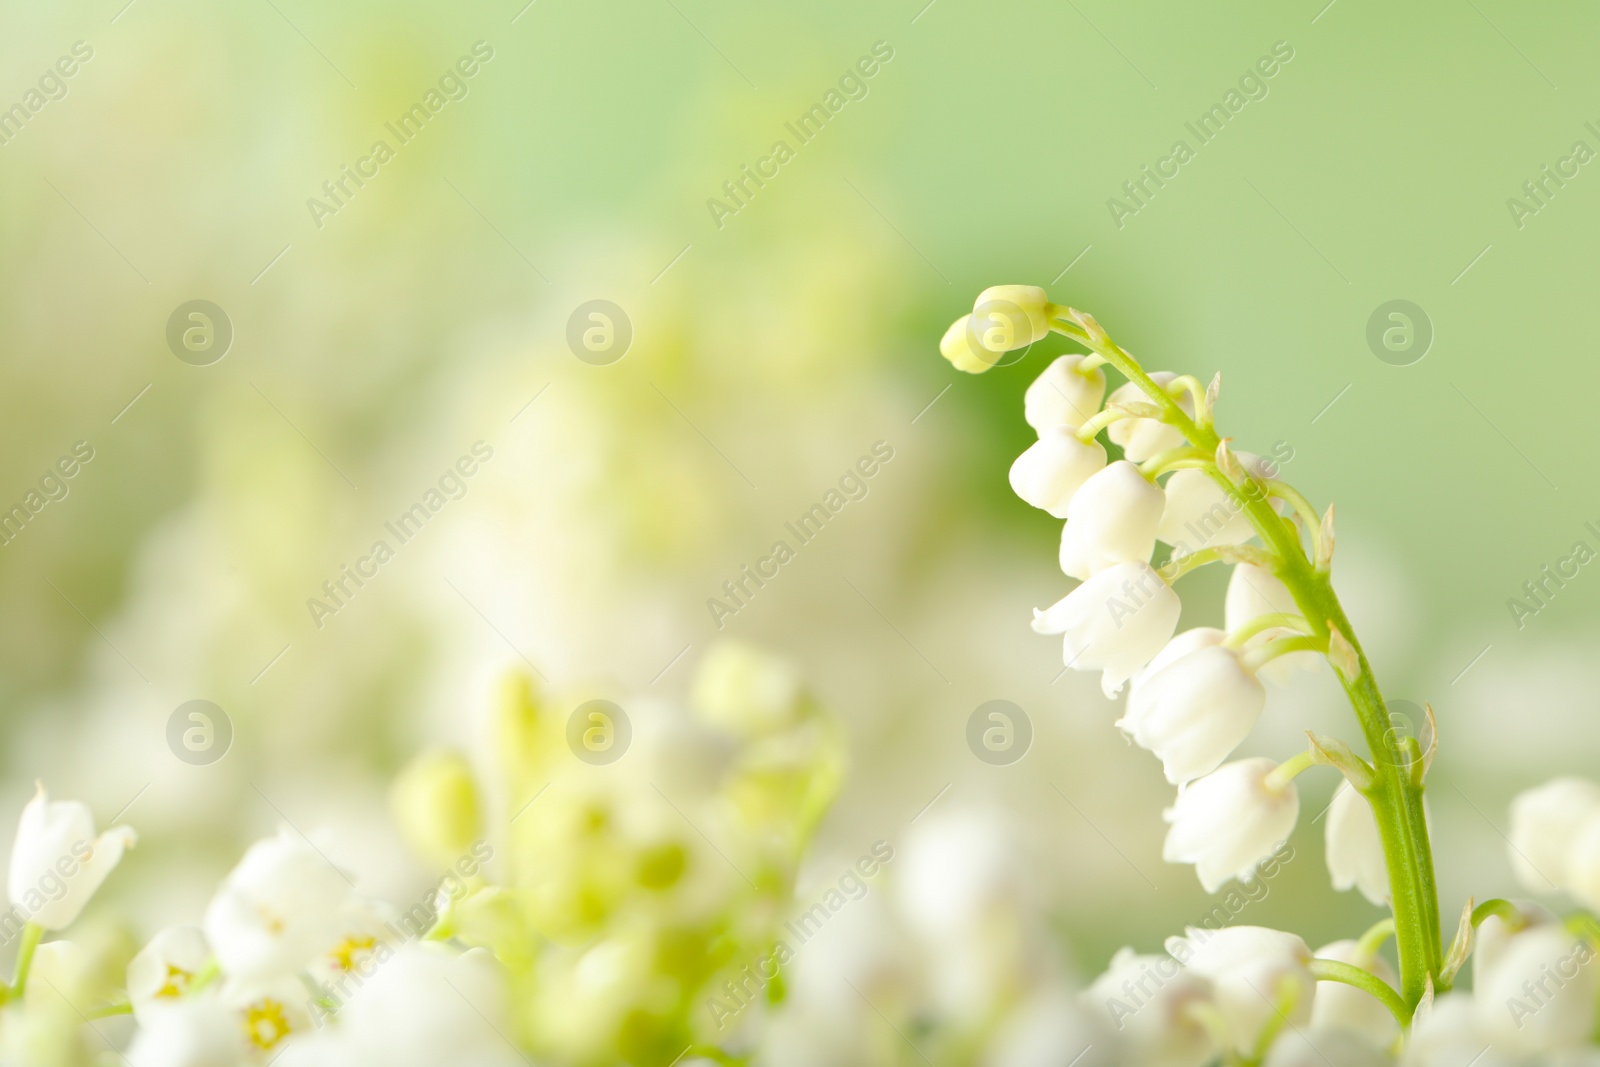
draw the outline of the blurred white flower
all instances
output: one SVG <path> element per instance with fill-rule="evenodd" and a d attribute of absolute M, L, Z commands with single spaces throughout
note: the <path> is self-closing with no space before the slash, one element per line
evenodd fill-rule
<path fill-rule="evenodd" d="M 167 1001 L 152 1006 L 139 1019 L 140 1025 L 128 1053 L 129 1067 L 234 1067 L 245 1062 L 248 1047 L 237 1014 L 214 994 L 209 993 Z"/>
<path fill-rule="evenodd" d="M 1213 1061 L 1221 1051 L 1214 1036 L 1191 1010 L 1210 1001 L 1210 982 L 1165 955 L 1136 955 L 1130 946 L 1115 953 L 1108 968 L 1080 997 L 1082 1004 L 1101 1013 L 1109 1030 L 1116 1031 L 1123 1062 L 1153 1067 L 1200 1067 Z"/>
<path fill-rule="evenodd" d="M 1474 1067 L 1510 1067 L 1514 1059 L 1506 1049 L 1499 1047 L 1492 1032 L 1485 1026 L 1478 1000 L 1470 992 L 1452 991 L 1436 998 L 1431 1005 L 1419 1009 L 1410 1032 L 1402 1060 L 1405 1067 L 1459 1067 L 1470 1064 Z"/>
<path fill-rule="evenodd" d="M 1399 1024 L 1387 1007 L 1366 991 L 1339 982 L 1327 981 L 1319 985 L 1311 1019 L 1312 1029 L 1344 1029 L 1362 1034 L 1378 1048 L 1388 1047 L 1399 1034 Z M 1333 942 L 1317 950 L 1314 956 L 1355 966 L 1376 976 L 1393 988 L 1398 986 L 1398 979 L 1388 962 L 1376 955 L 1363 952 L 1356 940 L 1347 939 Z"/>
<path fill-rule="evenodd" d="M 1355 886 L 1370 902 L 1386 908 L 1390 898 L 1388 872 L 1376 818 L 1368 801 L 1346 780 L 1342 780 L 1329 806 L 1325 827 L 1325 858 L 1334 889 L 1344 892 Z"/>
<path fill-rule="evenodd" d="M 115 826 L 97 836 L 90 808 L 79 802 L 51 802 L 41 781 L 34 797 L 22 811 L 8 873 L 8 895 L 13 906 L 27 916 L 28 921 L 46 930 L 59 930 L 72 923 L 120 860 L 125 850 L 134 846 L 138 836 L 130 826 Z"/>
<path fill-rule="evenodd" d="M 1251 731 L 1265 706 L 1265 688 L 1234 650 L 1191 637 L 1184 645 L 1203 644 L 1142 675 L 1129 697 L 1124 716 L 1116 723 L 1139 745 L 1161 758 L 1167 780 L 1179 786 L 1216 770 Z"/>
<path fill-rule="evenodd" d="M 1249 1055 L 1263 1029 L 1284 1011 L 1290 1026 L 1303 1027 L 1309 1022 L 1317 987 L 1309 968 L 1311 953 L 1303 940 L 1295 935 L 1262 927 L 1240 926 L 1213 930 L 1190 928 L 1186 937 L 1168 938 L 1167 951 L 1191 970 L 1212 982 L 1214 1000 L 1237 1053 Z"/>
<path fill-rule="evenodd" d="M 979 343 L 991 352 L 1004 352 L 1026 347 L 1048 335 L 1050 329 L 1048 312 L 1050 304 L 1046 290 L 1037 286 L 1012 284 L 993 286 L 981 291 L 975 300 L 972 314 Z"/>
<path fill-rule="evenodd" d="M 184 995 L 197 976 L 211 962 L 213 955 L 202 931 L 194 926 L 175 926 L 160 931 L 130 961 L 126 970 L 126 983 L 130 1002 L 136 1016 L 142 1019 L 149 1005 L 175 1000 Z"/>
<path fill-rule="evenodd" d="M 1111 424 L 1107 432 L 1111 441 L 1123 448 L 1125 458 L 1139 464 L 1162 452 L 1183 446 L 1185 440 L 1179 430 L 1155 418 L 1127 418 Z M 1135 383 L 1129 382 L 1113 391 L 1107 401 L 1107 405 L 1139 403 L 1154 404 L 1153 400 Z M 1173 372 L 1160 371 L 1150 373 L 1149 377 L 1159 386 L 1164 388 L 1178 377 Z M 1193 397 L 1187 391 L 1177 398 L 1179 407 L 1192 417 L 1194 413 Z"/>
<path fill-rule="evenodd" d="M 1153 552 L 1157 527 L 1164 504 L 1162 490 L 1144 477 L 1135 464 L 1125 461 L 1114 461 L 1088 478 L 1069 502 L 1060 548 L 1060 566 L 1065 575 L 1083 580 L 1116 563 L 1148 562 Z"/>
<path fill-rule="evenodd" d="M 206 910 L 203 929 L 225 973 L 237 979 L 265 978 L 295 973 L 338 940 L 343 912 L 352 889 L 344 876 L 327 858 L 288 827 L 282 827 L 276 835 L 253 844 L 223 882 Z"/>
<path fill-rule="evenodd" d="M 1109 1042 L 1097 1019 L 1083 1008 L 1071 992 L 1062 988 L 1045 988 L 1035 992 L 1015 1008 L 1001 1023 L 980 1061 L 981 1067 L 1058 1067 L 1067 1063 L 1079 1067 L 1109 1067 L 1118 1061 L 1113 1058 Z"/>
<path fill-rule="evenodd" d="M 1115 695 L 1126 681 L 1145 666 L 1169 640 L 1177 624 L 1181 604 L 1176 594 L 1147 563 L 1120 563 L 1099 572 L 1049 608 L 1035 611 L 1033 630 L 1043 634 L 1064 634 L 1064 665 L 1077 670 L 1103 670 L 1102 689 L 1108 697 Z"/>
<path fill-rule="evenodd" d="M 1496 950 L 1474 959 L 1473 986 L 1481 1021 L 1499 1047 L 1521 1055 L 1541 1054 L 1583 1046 L 1595 1030 L 1597 997 L 1600 993 L 1600 968 L 1595 965 L 1596 951 L 1591 943 L 1574 935 L 1557 922 L 1532 925 L 1503 938 Z"/>
<path fill-rule="evenodd" d="M 1194 864 L 1201 884 L 1207 892 L 1214 892 L 1231 878 L 1251 881 L 1257 864 L 1272 854 L 1291 834 L 1299 813 L 1298 791 L 1292 781 L 1280 780 L 1274 760 L 1255 758 L 1228 763 L 1182 788 L 1173 807 L 1164 814 L 1171 825 L 1162 850 L 1165 862 Z"/>
<path fill-rule="evenodd" d="M 1087 479 L 1106 465 L 1106 452 L 1097 441 L 1081 442 L 1071 427 L 1059 426 L 1042 431 L 1038 440 L 1017 457 L 1009 469 L 1009 481 L 1015 494 L 1032 506 L 1048 512 L 1056 518 L 1067 518 L 1069 502 Z"/>
<path fill-rule="evenodd" d="M 1580 831 L 1600 813 L 1600 786 L 1586 779 L 1571 776 L 1557 778 L 1517 795 L 1510 804 L 1509 854 L 1512 865 L 1521 883 L 1532 892 L 1547 892 L 1553 889 L 1573 890 L 1572 862 Z M 1581 898 L 1593 908 L 1600 899 L 1600 894 L 1590 893 Z M 1600 890 L 1600 881 L 1595 881 L 1587 890 Z"/>
<path fill-rule="evenodd" d="M 1024 395 L 1025 420 L 1040 434 L 1053 427 L 1067 427 L 1075 430 L 1099 411 L 1105 392 L 1105 376 L 1099 368 L 1082 371 L 1084 356 L 1072 354 L 1058 357 L 1029 386 Z"/>
<path fill-rule="evenodd" d="M 466 1067 L 512 1067 L 528 1063 L 504 1035 L 513 1029 L 506 1015 L 503 972 L 484 950 L 477 949 L 458 955 L 437 945 L 412 943 L 402 947 L 373 976 L 327 1026 L 289 1042 L 276 1062 L 280 1067 L 438 1067 L 444 1063 Z"/>

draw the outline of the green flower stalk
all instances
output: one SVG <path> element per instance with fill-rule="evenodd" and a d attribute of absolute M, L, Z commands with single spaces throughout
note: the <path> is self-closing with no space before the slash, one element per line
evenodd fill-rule
<path fill-rule="evenodd" d="M 1399 962 L 1399 991 L 1392 999 L 1344 963 L 1319 966 L 1317 977 L 1367 987 L 1401 1017 L 1449 986 L 1430 841 L 1423 803 L 1425 773 L 1432 754 L 1397 732 L 1377 680 L 1332 584 L 1333 510 L 1319 515 L 1306 498 L 1253 458 L 1235 452 L 1213 424 L 1221 376 L 1205 386 L 1195 377 L 1148 371 L 1087 313 L 1051 302 L 1037 286 L 999 286 L 980 294 L 973 314 L 958 321 L 944 337 L 940 350 L 958 369 L 979 374 L 1052 330 L 1083 346 L 1089 354 L 1061 357 L 1029 391 L 1029 419 L 1041 438 L 1012 468 L 1012 484 L 1026 501 L 1068 521 L 1063 540 L 1063 570 L 1084 582 L 1066 599 L 1037 615 L 1035 630 L 1064 635 L 1067 666 L 1102 670 L 1108 695 L 1135 678 L 1124 728 L 1163 759 L 1169 778 L 1180 786 L 1213 773 L 1258 717 L 1265 696 L 1255 676 L 1272 661 L 1310 653 L 1323 655 L 1339 674 L 1370 756 L 1364 759 L 1340 742 L 1321 738 L 1255 792 L 1275 803 L 1294 775 L 1311 763 L 1337 767 L 1370 806 L 1382 845 Z M 1172 639 L 1177 606 L 1168 586 L 1185 572 L 1215 562 L 1235 563 L 1263 582 L 1277 581 L 1292 601 L 1260 614 L 1232 632 L 1192 631 Z M 1210 518 L 1198 528 L 1215 534 L 1199 545 L 1174 544 L 1172 513 L 1189 507 Z M 1269 851 L 1273 841 L 1219 841 L 1211 858 Z M 1157 535 L 1173 544 L 1172 558 L 1158 570 L 1149 564 Z M 1127 379 L 1101 408 L 1105 366 Z M 1123 449 L 1123 458 L 1108 463 L 1101 436 Z M 1260 818 L 1262 827 L 1282 825 L 1282 818 Z"/>

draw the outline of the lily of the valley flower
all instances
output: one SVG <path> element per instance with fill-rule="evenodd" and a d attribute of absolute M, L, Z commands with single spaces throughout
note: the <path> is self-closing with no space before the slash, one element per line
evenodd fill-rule
<path fill-rule="evenodd" d="M 1593 945 L 1571 934 L 1559 923 L 1536 924 L 1503 936 L 1503 928 L 1487 935 L 1502 942 L 1474 959 L 1473 986 L 1479 1012 L 1499 1047 L 1525 1057 L 1581 1048 L 1595 1028 L 1597 998 L 1600 994 L 1600 970 Z M 1482 926 L 1501 923 L 1498 917 L 1490 917 Z"/>
<path fill-rule="evenodd" d="M 1518 795 L 1510 804 L 1510 860 L 1521 882 L 1533 892 L 1547 892 L 1553 889 L 1571 890 L 1573 859 L 1580 832 L 1600 815 L 1600 785 L 1579 777 L 1560 777 Z"/>
<path fill-rule="evenodd" d="M 1041 287 L 1024 285 L 1000 285 L 985 289 L 976 298 L 972 315 L 973 326 L 979 342 L 988 351 L 1001 353 L 1027 347 L 1049 334 L 1048 294 Z"/>
<path fill-rule="evenodd" d="M 226 975 L 243 980 L 294 974 L 339 939 L 342 917 L 352 890 L 344 875 L 304 839 L 285 826 L 276 836 L 254 843 L 224 881 L 205 912 L 204 930 Z"/>
<path fill-rule="evenodd" d="M 130 826 L 117 826 L 97 835 L 89 807 L 79 802 L 50 802 L 42 782 L 35 795 L 22 812 L 7 877 L 10 903 L 27 916 L 29 922 L 46 930 L 58 930 L 71 925 L 126 851 L 136 843 L 137 835 Z"/>
<path fill-rule="evenodd" d="M 1250 881 L 1256 866 L 1286 841 L 1299 816 L 1298 790 L 1274 761 L 1262 757 L 1231 762 L 1187 785 L 1164 816 L 1171 825 L 1162 850 L 1165 862 L 1193 864 L 1204 890 L 1214 892 L 1231 878 Z"/>
<path fill-rule="evenodd" d="M 1065 426 L 1076 429 L 1095 415 L 1099 410 L 1105 393 L 1105 375 L 1097 366 L 1086 371 L 1082 367 L 1085 356 L 1068 354 L 1057 358 L 1030 385 L 1024 395 L 1025 420 L 1040 435 L 1052 427 Z"/>
<path fill-rule="evenodd" d="M 1059 426 L 1041 432 L 1040 438 L 1014 461 L 1009 472 L 1009 480 L 1014 492 L 1026 502 L 1059 518 L 1067 518 L 1069 502 L 1084 483 L 1107 464 L 1105 449 L 1096 441 L 1082 442 L 1071 427 Z"/>
<path fill-rule="evenodd" d="M 1165 483 L 1165 507 L 1158 533 L 1159 540 L 1170 545 L 1183 547 L 1185 554 L 1216 546 L 1241 544 L 1255 536 L 1255 531 L 1238 500 L 1221 487 L 1207 472 L 1196 469 L 1183 469 L 1173 473 Z M 1243 468 L 1259 479 L 1269 480 L 1275 469 L 1269 461 L 1252 453 L 1240 451 L 1235 454 Z M 1247 486 L 1236 491 L 1243 493 L 1253 491 Z"/>
<path fill-rule="evenodd" d="M 1241 563 L 1233 568 L 1225 598 L 1224 611 L 1226 629 L 1233 631 L 1264 615 L 1273 614 L 1299 615 L 1299 609 L 1292 595 L 1280 580 L 1268 570 L 1253 564 Z M 1298 670 L 1317 670 L 1322 658 L 1318 652 L 1306 650 L 1293 652 L 1275 658 L 1261 668 L 1260 673 L 1269 680 L 1280 685 L 1288 683 Z M 1295 632 L 1287 629 L 1274 628 L 1266 631 L 1255 640 L 1259 642 Z"/>
<path fill-rule="evenodd" d="M 940 353 L 957 369 L 968 373 L 979 374 L 992 368 L 998 356 L 980 345 L 973 328 L 972 317 L 969 313 L 953 322 L 940 341 Z"/>
<path fill-rule="evenodd" d="M 1198 1017 L 1212 995 L 1209 982 L 1167 955 L 1136 955 L 1131 947 L 1124 947 L 1114 955 L 1107 970 L 1080 996 L 1084 1006 L 1100 1011 L 1110 1029 L 1117 1031 L 1124 1061 L 1148 1067 L 1201 1067 L 1214 1061 L 1221 1051 L 1215 1036 Z"/>
<path fill-rule="evenodd" d="M 1237 651 L 1220 644 L 1221 632 L 1202 627 L 1198 632 L 1190 631 L 1174 642 L 1179 652 L 1169 657 L 1164 653 L 1138 681 L 1131 693 L 1124 716 L 1116 723 L 1139 745 L 1161 758 L 1168 781 L 1180 786 L 1217 769 L 1252 730 L 1265 705 L 1266 690 Z"/>
<path fill-rule="evenodd" d="M 142 1019 L 150 1005 L 176 1000 L 187 993 L 197 977 L 212 960 L 212 951 L 199 927 L 177 926 L 162 930 L 129 962 L 126 973 L 127 992 L 135 1015 Z"/>
<path fill-rule="evenodd" d="M 1318 988 L 1312 1012 L 1311 1027 L 1317 1030 L 1342 1029 L 1361 1034 L 1376 1048 L 1387 1048 L 1398 1034 L 1398 1024 L 1389 1010 L 1367 991 L 1336 982 L 1324 982 Z M 1393 969 L 1383 958 L 1364 948 L 1357 940 L 1340 940 L 1316 950 L 1315 957 L 1356 966 L 1374 975 L 1393 988 L 1399 984 Z"/>
<path fill-rule="evenodd" d="M 1060 550 L 1060 563 L 1064 574 L 1084 581 L 1107 567 L 1119 563 L 1144 562 L 1150 559 L 1164 505 L 1163 491 L 1143 476 L 1136 465 L 1123 459 L 1110 464 L 1088 478 L 1069 502 Z"/>
<path fill-rule="evenodd" d="M 1237 1053 L 1248 1056 L 1263 1030 L 1283 1012 L 1290 1026 L 1304 1026 L 1309 1021 L 1317 986 L 1309 967 L 1312 956 L 1304 941 L 1296 935 L 1262 927 L 1240 926 L 1214 930 L 1190 928 L 1186 937 L 1171 937 L 1166 944 L 1169 954 L 1212 983 L 1213 999 Z"/>
<path fill-rule="evenodd" d="M 1043 611 L 1036 610 L 1032 628 L 1039 633 L 1064 635 L 1064 665 L 1077 670 L 1102 670 L 1102 688 L 1108 697 L 1116 694 L 1125 682 L 1146 665 L 1167 642 L 1175 628 L 1181 608 L 1178 597 L 1148 563 L 1119 563 L 1095 574 L 1060 601 Z"/>
<path fill-rule="evenodd" d="M 1325 829 L 1325 858 L 1334 889 L 1341 891 L 1357 888 L 1371 902 L 1381 907 L 1387 906 L 1390 899 L 1389 878 L 1378 825 L 1369 802 L 1347 780 L 1341 782 L 1328 808 Z"/>
<path fill-rule="evenodd" d="M 1122 447 L 1126 458 L 1138 464 L 1162 452 L 1181 447 L 1184 443 L 1184 438 L 1178 429 L 1156 418 L 1136 417 L 1113 422 L 1108 429 L 1109 440 Z M 1129 382 L 1113 391 L 1107 401 L 1108 405 L 1152 402 L 1149 396 L 1135 383 Z M 1148 375 L 1158 386 L 1165 388 L 1178 377 L 1174 373 L 1161 371 Z M 1193 397 L 1186 392 L 1177 399 L 1179 407 L 1192 417 L 1194 413 Z"/>
<path fill-rule="evenodd" d="M 215 994 L 209 992 L 201 995 L 171 1000 L 154 1005 L 139 1019 L 140 1027 L 126 1056 L 130 1067 L 234 1067 L 245 1062 L 249 1046 L 237 1014 Z"/>

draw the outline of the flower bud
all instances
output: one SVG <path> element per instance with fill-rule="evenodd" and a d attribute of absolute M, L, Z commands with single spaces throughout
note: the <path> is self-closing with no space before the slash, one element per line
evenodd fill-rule
<path fill-rule="evenodd" d="M 1188 1009 L 1209 1001 L 1210 984 L 1168 955 L 1136 955 L 1130 946 L 1116 952 L 1107 970 L 1080 996 L 1083 1004 L 1102 1013 L 1110 1028 L 1118 1032 L 1122 1062 L 1161 1067 L 1200 1067 L 1215 1060 L 1220 1052 L 1215 1038 Z"/>
<path fill-rule="evenodd" d="M 1130 695 L 1125 714 L 1117 723 L 1137 744 L 1161 758 L 1168 781 L 1180 786 L 1215 770 L 1250 733 L 1265 706 L 1265 687 L 1245 666 L 1237 652 L 1214 643 L 1175 658 L 1142 676 Z"/>
<path fill-rule="evenodd" d="M 1277 768 L 1276 762 L 1265 758 L 1251 758 L 1227 764 L 1189 784 L 1163 816 L 1171 825 L 1163 847 L 1163 860 L 1169 863 L 1193 863 L 1204 890 L 1214 892 L 1232 877 L 1247 882 L 1254 879 L 1256 865 L 1267 858 L 1285 842 L 1295 826 L 1299 810 L 1298 791 L 1292 782 L 1276 782 L 1270 777 Z"/>
<path fill-rule="evenodd" d="M 1109 440 L 1123 448 L 1125 457 L 1131 461 L 1140 463 L 1162 452 L 1183 446 L 1184 439 L 1180 431 L 1156 418 L 1127 418 L 1112 424 L 1108 429 Z M 1107 405 L 1125 403 L 1152 403 L 1151 398 L 1135 383 L 1129 382 L 1112 392 Z M 1178 376 L 1165 371 L 1152 373 L 1148 376 L 1163 389 Z M 1193 417 L 1193 397 L 1186 392 L 1177 398 L 1178 406 Z"/>
<path fill-rule="evenodd" d="M 973 328 L 972 316 L 968 314 L 958 319 L 947 329 L 940 342 L 940 353 L 957 369 L 968 373 L 979 374 L 991 368 L 996 363 L 996 355 L 980 346 Z"/>
<path fill-rule="evenodd" d="M 1017 285 L 992 286 L 981 292 L 975 301 L 972 316 L 974 332 L 980 345 L 991 352 L 999 353 L 1025 348 L 1048 335 L 1050 330 L 1048 310 L 1049 300 L 1045 290 L 1037 286 Z"/>
<path fill-rule="evenodd" d="M 132 827 L 118 825 L 97 836 L 90 808 L 79 802 L 51 802 L 41 781 L 34 797 L 25 807 L 20 818 L 8 874 L 9 901 L 31 923 L 50 931 L 71 925 L 124 854 L 138 839 Z"/>
<path fill-rule="evenodd" d="M 1059 518 L 1066 518 L 1069 501 L 1087 479 L 1105 466 L 1106 458 L 1105 450 L 1097 441 L 1081 442 L 1071 428 L 1063 426 L 1048 430 L 1013 462 L 1009 474 L 1010 483 L 1015 493 L 1026 502 Z"/>
<path fill-rule="evenodd" d="M 1296 935 L 1261 927 L 1239 926 L 1214 930 L 1188 928 L 1186 937 L 1168 939 L 1167 951 L 1194 972 L 1212 981 L 1214 999 L 1238 1054 L 1249 1056 L 1266 1025 L 1278 1022 L 1281 1010 L 1286 1010 L 1289 1027 L 1304 1027 L 1310 1019 L 1316 987 L 1309 966 L 1312 956 L 1304 941 Z"/>
<path fill-rule="evenodd" d="M 1361 1034 L 1379 1049 L 1390 1046 L 1398 1034 L 1398 1024 L 1384 1004 L 1362 989 L 1330 981 L 1319 985 L 1312 1012 L 1311 1025 L 1313 1029 L 1343 1029 Z M 1374 954 L 1363 954 L 1356 940 L 1340 940 L 1316 950 L 1315 957 L 1348 964 L 1366 971 L 1393 987 L 1398 987 L 1398 979 L 1388 962 Z"/>
<path fill-rule="evenodd" d="M 1035 611 L 1033 630 L 1043 634 L 1064 634 L 1064 659 L 1066 666 L 1080 670 L 1103 670 L 1102 689 L 1109 698 L 1115 695 L 1127 680 L 1144 667 L 1170 638 L 1182 609 L 1178 597 L 1146 562 L 1120 563 L 1099 572 L 1048 609 Z"/>
<path fill-rule="evenodd" d="M 1060 548 L 1060 567 L 1067 576 L 1084 580 L 1116 563 L 1147 562 L 1153 552 L 1156 532 L 1164 504 L 1163 491 L 1144 477 L 1136 465 L 1124 460 L 1110 464 L 1089 477 L 1070 500 Z"/>
<path fill-rule="evenodd" d="M 1341 782 L 1328 808 L 1325 829 L 1325 858 L 1334 889 L 1342 891 L 1355 887 L 1372 903 L 1387 908 L 1390 900 L 1390 888 L 1387 868 L 1378 826 L 1370 802 L 1346 780 Z"/>
<path fill-rule="evenodd" d="M 1523 886 L 1534 892 L 1547 892 L 1553 889 L 1571 890 L 1573 881 L 1569 869 L 1580 830 L 1600 813 L 1600 785 L 1579 777 L 1560 777 L 1518 795 L 1510 804 L 1510 860 Z"/>
<path fill-rule="evenodd" d="M 795 722 L 802 709 L 802 680 L 799 670 L 792 662 L 748 645 L 734 642 L 721 642 L 711 647 L 701 661 L 691 686 L 690 703 L 701 720 L 743 737 L 752 738 L 777 731 Z"/>
<path fill-rule="evenodd" d="M 476 787 L 472 770 L 465 757 L 456 752 L 435 751 L 418 754 L 398 775 L 390 790 L 391 806 L 400 829 L 408 844 L 431 865 L 447 868 L 470 849 L 481 833 L 481 821 Z"/>
<path fill-rule="evenodd" d="M 1105 392 L 1105 376 L 1098 367 L 1083 371 L 1082 366 L 1085 356 L 1070 354 L 1057 358 L 1029 386 L 1024 395 L 1025 418 L 1029 425 L 1041 434 L 1052 427 L 1067 426 L 1075 429 L 1090 419 L 1099 411 Z"/>

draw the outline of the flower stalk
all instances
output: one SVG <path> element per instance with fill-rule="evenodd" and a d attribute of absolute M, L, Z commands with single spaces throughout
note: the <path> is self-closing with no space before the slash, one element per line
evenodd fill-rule
<path fill-rule="evenodd" d="M 1273 508 L 1267 493 L 1242 492 L 1215 461 L 1196 464 L 1236 501 L 1271 553 L 1273 574 L 1287 587 L 1314 637 L 1327 643 L 1337 631 L 1354 654 L 1353 672 L 1339 674 L 1373 758 L 1374 780 L 1364 793 L 1377 819 L 1387 867 L 1400 968 L 1400 998 L 1413 1010 L 1430 987 L 1439 987 L 1443 956 L 1436 883 L 1423 806 L 1422 766 L 1415 753 L 1393 742 L 1389 712 L 1373 672 L 1333 587 L 1328 571 L 1306 553 L 1299 531 Z M 1161 412 L 1160 418 L 1183 434 L 1196 453 L 1217 454 L 1224 441 L 1206 420 L 1196 420 L 1087 314 L 1052 305 L 1052 328 L 1090 349 L 1141 389 Z M 1275 485 L 1276 496 L 1288 498 L 1315 543 L 1323 524 L 1301 495 Z"/>

